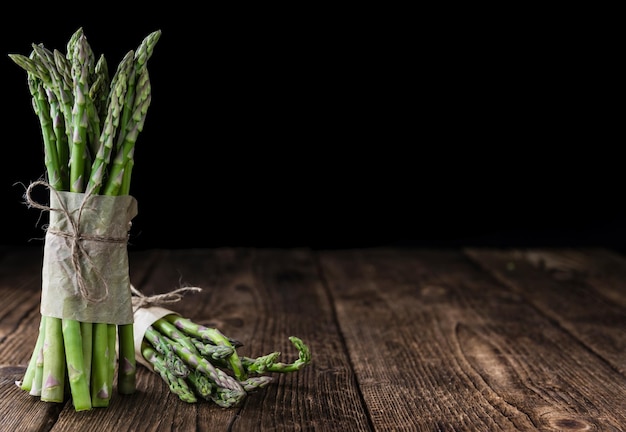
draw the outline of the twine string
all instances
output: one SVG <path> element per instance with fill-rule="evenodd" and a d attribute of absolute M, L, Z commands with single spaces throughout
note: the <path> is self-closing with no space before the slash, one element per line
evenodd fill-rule
<path fill-rule="evenodd" d="M 138 309 L 153 306 L 175 303 L 181 301 L 185 293 L 193 291 L 196 292 L 202 291 L 202 288 L 198 287 L 182 287 L 166 293 L 147 296 L 138 290 L 131 284 L 130 286 L 132 295 L 133 312 L 136 312 Z"/>
<path fill-rule="evenodd" d="M 88 200 L 92 195 L 92 192 L 85 194 L 78 211 L 76 218 L 74 218 L 59 195 L 57 190 L 51 187 L 49 183 L 40 180 L 30 184 L 25 193 L 25 198 L 30 206 L 36 208 L 46 211 L 57 211 L 64 215 L 69 227 L 69 232 L 49 228 L 45 231 L 50 234 L 64 238 L 69 245 L 71 254 L 71 263 L 76 276 L 76 283 L 82 297 L 90 303 L 98 303 L 104 301 L 109 295 L 109 289 L 107 281 L 92 260 L 89 255 L 83 244 L 85 240 L 90 241 L 106 243 L 127 243 L 127 237 L 119 238 L 81 233 L 80 228 L 82 214 Z M 54 208 L 40 204 L 31 197 L 31 193 L 33 188 L 40 185 L 44 186 L 54 193 L 55 193 L 60 204 L 60 208 Z M 101 282 L 104 289 L 103 294 L 99 297 L 91 294 L 83 275 L 81 262 L 87 263 Z"/>

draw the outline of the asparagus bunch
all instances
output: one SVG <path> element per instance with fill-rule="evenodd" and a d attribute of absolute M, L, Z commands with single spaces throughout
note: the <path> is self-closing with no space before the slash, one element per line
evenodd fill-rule
<path fill-rule="evenodd" d="M 146 360 L 168 385 L 171 391 L 185 402 L 194 403 L 200 400 L 211 401 L 224 408 L 238 406 L 249 393 L 265 387 L 273 381 L 273 377 L 267 373 L 281 373 L 296 372 L 311 362 L 310 350 L 300 339 L 292 335 L 289 339 L 299 352 L 298 359 L 291 363 L 279 362 L 280 352 L 275 352 L 255 358 L 240 356 L 236 350 L 243 345 L 239 342 L 226 336 L 217 329 L 206 327 L 173 313 L 157 320 L 148 327 L 143 337 L 140 350 L 137 355 Z"/>
<path fill-rule="evenodd" d="M 43 143 L 47 182 L 53 190 L 116 196 L 129 194 L 135 144 L 143 126 L 151 99 L 151 88 L 147 63 L 161 34 L 160 30 L 149 34 L 136 49 L 129 51 L 119 64 L 112 78 L 109 74 L 108 64 L 103 54 L 97 59 L 81 27 L 68 40 L 65 54 L 56 49 L 50 50 L 42 44 L 32 44 L 31 55 L 9 54 L 10 58 L 27 72 L 27 83 L 32 99 L 34 112 L 39 118 Z M 108 406 L 111 395 L 116 364 L 116 342 L 119 342 L 118 392 L 126 395 L 135 391 L 135 362 L 132 324 L 120 325 L 85 322 L 42 315 L 36 345 L 21 385 L 22 389 L 49 402 L 63 402 L 69 386 L 75 411 Z"/>

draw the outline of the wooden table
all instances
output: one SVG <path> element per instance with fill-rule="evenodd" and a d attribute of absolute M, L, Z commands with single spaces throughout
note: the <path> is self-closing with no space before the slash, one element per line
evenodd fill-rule
<path fill-rule="evenodd" d="M 298 336 L 312 349 L 312 364 L 293 374 L 276 374 L 270 386 L 251 394 L 237 408 L 221 408 L 211 402 L 184 403 L 171 393 L 159 376 L 140 366 L 135 394 L 128 396 L 114 394 L 109 407 L 76 413 L 71 404 L 45 403 L 14 385 L 22 378 L 38 333 L 42 249 L 36 247 L 10 248 L 0 249 L 0 430 L 5 431 L 343 431 L 626 431 L 626 258 L 606 249 L 365 249 L 317 251 L 305 249 L 226 249 L 130 250 L 131 281 L 146 294 L 163 293 L 187 284 L 204 288 L 201 292 L 187 295 L 172 308 L 195 321 L 212 325 L 244 344 L 240 352 L 251 357 L 279 350 L 283 361 L 294 361 L 295 351 L 287 337 Z"/>

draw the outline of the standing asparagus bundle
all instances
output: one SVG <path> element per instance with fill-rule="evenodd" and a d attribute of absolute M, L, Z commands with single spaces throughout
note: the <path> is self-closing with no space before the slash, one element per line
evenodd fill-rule
<path fill-rule="evenodd" d="M 137 212 L 136 200 L 129 195 L 135 143 L 142 129 L 152 97 L 147 63 L 161 34 L 160 30 L 149 34 L 134 51 L 129 51 L 110 79 L 107 61 L 103 55 L 97 59 L 80 27 L 68 41 L 65 55 L 57 50 L 49 50 L 42 44 L 33 44 L 31 55 L 9 54 L 10 58 L 27 72 L 27 81 L 35 113 L 39 118 L 43 143 L 47 180 L 32 183 L 27 190 L 26 197 L 30 205 L 50 212 L 50 222 L 46 234 L 42 275 L 41 321 L 38 338 L 24 377 L 20 384 L 22 389 L 46 402 L 63 402 L 68 395 L 65 389 L 67 383 L 76 412 L 109 405 L 116 366 L 118 370 L 118 393 L 129 394 L 135 391 L 136 363 L 134 353 L 133 321 L 126 244 L 131 221 Z M 40 184 L 50 189 L 50 206 L 44 206 L 31 199 L 31 190 Z M 116 342 L 119 346 L 119 356 L 116 360 Z"/>
<path fill-rule="evenodd" d="M 280 352 L 275 352 L 255 358 L 240 356 L 236 350 L 243 345 L 239 342 L 226 336 L 217 329 L 201 325 L 171 310 L 154 305 L 166 298 L 168 303 L 180 300 L 179 292 L 190 290 L 198 291 L 200 288 L 182 288 L 171 293 L 157 296 L 153 300 L 131 286 L 135 308 L 135 348 L 137 361 L 161 376 L 172 392 L 185 402 L 193 403 L 200 399 L 211 401 L 224 408 L 238 406 L 249 393 L 267 386 L 274 380 L 268 373 L 286 373 L 299 371 L 311 362 L 310 350 L 300 339 L 292 335 L 289 339 L 299 352 L 298 359 L 291 363 L 279 362 Z"/>

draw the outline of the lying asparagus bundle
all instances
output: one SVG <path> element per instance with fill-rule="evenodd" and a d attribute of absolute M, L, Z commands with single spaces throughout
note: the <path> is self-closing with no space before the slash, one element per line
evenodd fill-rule
<path fill-rule="evenodd" d="M 275 352 L 256 358 L 241 356 L 237 353 L 237 348 L 242 347 L 241 343 L 222 334 L 218 329 L 206 327 L 166 309 L 157 308 L 159 313 L 151 316 L 149 311 L 139 310 L 148 314 L 136 318 L 135 323 L 143 322 L 144 326 L 135 329 L 137 361 L 145 365 L 161 376 L 172 392 L 185 402 L 194 403 L 199 399 L 211 401 L 222 407 L 233 407 L 239 405 L 247 394 L 267 386 L 274 379 L 267 373 L 286 373 L 299 371 L 311 361 L 310 349 L 299 338 L 292 336 L 289 339 L 299 352 L 298 359 L 291 363 L 279 362 L 280 352 Z"/>
<path fill-rule="evenodd" d="M 20 387 L 47 402 L 64 402 L 69 387 L 76 411 L 108 406 L 112 391 L 115 367 L 118 366 L 118 392 L 126 395 L 135 391 L 135 363 L 126 244 L 130 221 L 136 214 L 136 204 L 129 194 L 135 144 L 143 126 L 151 99 L 151 86 L 146 64 L 162 32 L 156 31 L 148 35 L 135 51 L 128 51 L 111 79 L 105 56 L 96 57 L 80 27 L 68 40 L 66 53 L 48 49 L 42 44 L 33 44 L 31 55 L 9 54 L 10 58 L 27 72 L 27 83 L 41 128 L 47 179 L 30 185 L 26 195 L 30 205 L 50 212 L 50 222 L 46 235 L 44 254 L 41 319 L 39 335 L 30 361 Z M 50 191 L 50 207 L 39 205 L 30 198 L 31 187 L 44 184 Z M 117 338 L 120 346 L 119 363 L 115 359 Z"/>

